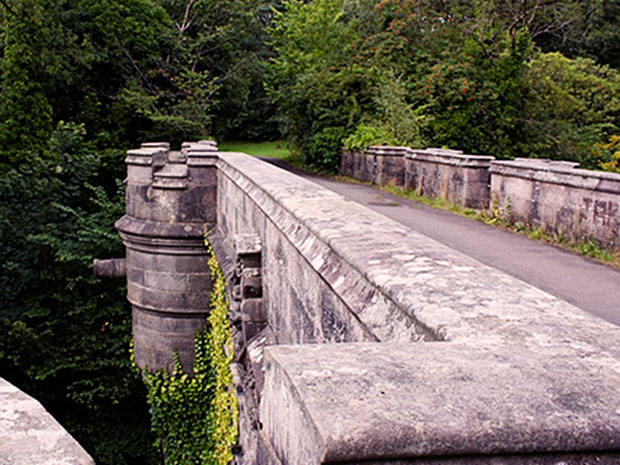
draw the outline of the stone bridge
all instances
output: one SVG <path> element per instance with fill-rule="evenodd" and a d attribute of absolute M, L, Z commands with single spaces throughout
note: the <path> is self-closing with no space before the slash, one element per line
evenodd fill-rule
<path fill-rule="evenodd" d="M 208 312 L 209 277 L 202 237 L 207 233 L 229 281 L 238 362 L 234 368 L 241 407 L 238 463 L 300 465 L 337 464 L 427 464 L 440 465 L 491 464 L 620 464 L 620 329 L 542 291 L 453 250 L 315 184 L 245 154 L 218 152 L 214 142 L 185 143 L 180 152 L 170 151 L 167 144 L 152 143 L 128 152 L 127 214 L 116 224 L 126 244 L 126 261 L 106 261 L 96 264 L 99 274 L 126 275 L 133 313 L 136 362 L 145 369 L 170 367 L 175 346 L 186 368 L 191 367 L 193 334 Z"/>

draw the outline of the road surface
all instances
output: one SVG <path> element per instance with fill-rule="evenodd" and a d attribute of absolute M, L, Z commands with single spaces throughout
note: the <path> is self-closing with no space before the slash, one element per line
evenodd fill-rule
<path fill-rule="evenodd" d="M 620 326 L 620 271 L 594 261 L 588 258 L 498 227 L 494 227 L 444 210 L 435 209 L 419 203 L 392 195 L 373 186 L 340 182 L 323 177 L 309 175 L 290 168 L 277 159 L 263 158 L 267 161 L 289 170 L 361 204 L 483 263 L 505 272 L 580 308 Z"/>

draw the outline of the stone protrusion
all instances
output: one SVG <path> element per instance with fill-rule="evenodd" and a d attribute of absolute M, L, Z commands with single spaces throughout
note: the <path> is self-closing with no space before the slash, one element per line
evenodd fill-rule
<path fill-rule="evenodd" d="M 127 156 L 128 172 L 126 191 L 126 215 L 115 224 L 126 245 L 126 268 L 128 288 L 128 300 L 132 303 L 135 359 L 139 367 L 153 371 L 173 367 L 173 353 L 177 352 L 185 370 L 191 372 L 194 353 L 194 339 L 197 328 L 202 327 L 209 310 L 211 278 L 203 235 L 214 226 L 216 202 L 215 164 L 194 167 L 190 170 L 187 154 L 194 149 L 194 144 L 185 144 L 180 152 L 170 151 L 168 143 L 143 143 L 140 149 L 129 151 Z M 217 148 L 212 144 L 198 144 L 197 151 L 208 146 L 210 157 L 217 157 Z"/>
<path fill-rule="evenodd" d="M 121 278 L 126 277 L 126 262 L 125 258 L 115 259 L 94 259 L 93 264 L 93 273 L 95 277 L 112 278 Z"/>
<path fill-rule="evenodd" d="M 243 345 L 267 326 L 267 319 L 263 309 L 262 289 L 261 248 L 260 236 L 253 234 L 241 234 L 235 236 L 233 242 L 236 257 L 235 274 L 233 281 L 233 309 L 238 316 L 236 320 L 240 321 L 243 341 Z"/>

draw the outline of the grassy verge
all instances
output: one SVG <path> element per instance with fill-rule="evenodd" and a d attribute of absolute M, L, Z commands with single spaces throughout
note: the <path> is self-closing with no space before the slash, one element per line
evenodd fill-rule
<path fill-rule="evenodd" d="M 223 151 L 241 152 L 256 156 L 263 156 L 279 158 L 285 160 L 292 157 L 291 150 L 287 147 L 287 142 L 283 140 L 278 141 L 256 142 L 232 141 L 219 143 L 219 149 Z"/>
<path fill-rule="evenodd" d="M 290 148 L 285 140 L 277 141 L 255 142 L 233 141 L 223 142 L 219 145 L 219 149 L 223 151 L 240 152 L 255 156 L 264 157 L 272 157 L 280 159 L 300 170 L 308 171 L 304 165 L 303 156 L 302 154 Z"/>
<path fill-rule="evenodd" d="M 433 208 L 443 209 L 494 226 L 500 227 L 529 237 L 533 239 L 561 247 L 566 250 L 589 257 L 620 270 L 620 252 L 608 250 L 592 239 L 585 241 L 575 242 L 564 236 L 554 233 L 548 233 L 539 227 L 535 227 L 519 222 L 513 223 L 502 217 L 501 213 L 496 208 L 488 211 L 472 209 L 453 204 L 442 198 L 428 198 L 420 195 L 411 189 L 391 185 L 377 186 L 377 187 L 396 196 L 421 203 Z M 334 179 L 340 181 L 361 184 L 369 184 L 344 176 L 335 176 Z"/>

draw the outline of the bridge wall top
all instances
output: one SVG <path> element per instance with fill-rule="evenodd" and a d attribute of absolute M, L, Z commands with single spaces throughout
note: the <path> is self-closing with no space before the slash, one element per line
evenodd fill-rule
<path fill-rule="evenodd" d="M 0 462 L 4 465 L 56 465 L 60 464 L 73 465 L 94 465 L 94 461 L 87 453 L 38 402 L 6 381 L 0 378 Z"/>
<path fill-rule="evenodd" d="M 310 344 L 320 342 L 367 342 L 363 344 L 270 347 L 265 352 L 267 371 L 261 405 L 261 422 L 280 460 L 290 465 L 374 460 L 378 463 L 403 463 L 429 457 L 514 455 L 514 463 L 531 463 L 523 454 L 543 454 L 552 453 L 555 464 L 566 451 L 566 463 L 583 463 L 584 451 L 592 451 L 588 457 L 610 464 L 619 457 L 608 452 L 620 449 L 620 329 L 544 292 L 455 251 L 317 185 L 244 154 L 220 153 L 218 163 L 218 232 L 224 238 L 240 233 L 258 233 L 263 244 L 264 293 L 269 322 L 278 344 Z"/>

